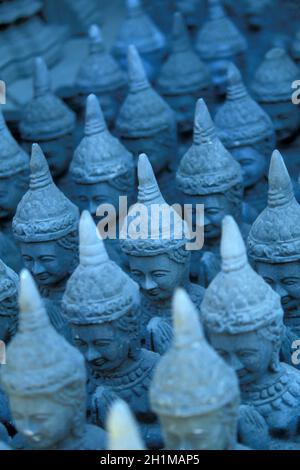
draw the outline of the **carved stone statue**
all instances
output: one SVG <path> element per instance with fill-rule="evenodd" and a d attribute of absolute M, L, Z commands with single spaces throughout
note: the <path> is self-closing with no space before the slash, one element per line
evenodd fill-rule
<path fill-rule="evenodd" d="M 194 36 L 197 32 L 205 14 L 205 0 L 175 0 L 175 4 L 177 11 L 181 12 L 184 17 L 187 26 L 192 36 Z"/>
<path fill-rule="evenodd" d="M 22 265 L 20 250 L 13 237 L 11 228 L 12 220 L 19 202 L 28 187 L 29 177 L 29 157 L 16 141 L 7 126 L 2 113 L 2 109 L 0 109 L 0 203 L 0 258 L 9 266 L 17 272 L 21 269 Z"/>
<path fill-rule="evenodd" d="M 84 137 L 76 149 L 70 167 L 70 176 L 73 182 L 72 195 L 73 200 L 78 206 L 80 211 L 88 210 L 95 219 L 98 207 L 102 204 L 112 204 L 118 217 L 119 205 L 119 196 L 128 196 L 131 201 L 135 186 L 135 166 L 133 157 L 129 151 L 109 132 L 98 100 L 95 95 L 89 95 L 87 99 L 86 108 L 85 133 Z M 112 259 L 121 265 L 126 263 L 120 249 L 118 239 L 106 239 L 106 246 Z M 115 231 L 118 233 L 118 226 Z"/>
<path fill-rule="evenodd" d="M 7 365 L 1 369 L 1 380 L 9 397 L 12 414 L 18 433 L 13 439 L 14 448 L 48 450 L 99 450 L 104 448 L 105 432 L 99 428 L 86 424 L 86 374 L 83 356 L 61 336 L 55 330 L 50 323 L 45 308 L 29 271 L 23 270 L 20 276 L 20 292 L 19 296 L 20 314 L 18 331 L 7 348 Z"/>
<path fill-rule="evenodd" d="M 19 241 L 23 259 L 25 265 L 30 271 L 38 284 L 42 294 L 46 299 L 47 310 L 52 323 L 58 331 L 67 335 L 67 325 L 60 311 L 60 303 L 67 279 L 75 268 L 78 262 L 78 228 L 79 212 L 76 206 L 72 204 L 56 186 L 53 182 L 46 159 L 38 144 L 33 144 L 30 165 L 31 172 L 29 188 L 19 203 L 13 222 L 13 230 L 15 238 Z"/>
<path fill-rule="evenodd" d="M 221 0 L 208 0 L 208 17 L 200 29 L 197 36 L 195 47 L 202 60 L 206 61 L 210 67 L 217 94 L 223 96 L 226 91 L 226 76 L 228 61 L 235 61 L 241 70 L 245 69 L 245 52 L 247 48 L 247 44 L 245 39 L 231 20 L 226 14 L 223 6 Z"/>
<path fill-rule="evenodd" d="M 216 130 L 204 100 L 200 99 L 197 103 L 195 116 L 193 144 L 181 160 L 177 173 L 177 182 L 178 188 L 182 195 L 182 202 L 186 204 L 192 204 L 194 209 L 193 228 L 204 223 L 204 247 L 202 251 L 194 251 L 192 255 L 191 277 L 206 287 L 220 269 L 219 242 L 221 234 L 221 222 L 225 215 L 233 215 L 241 223 L 243 187 L 242 175 L 240 166 L 237 162 L 225 148 L 218 137 Z M 196 204 L 204 204 L 204 221 L 196 221 Z M 246 226 L 242 225 L 244 231 L 246 232 Z"/>
<path fill-rule="evenodd" d="M 127 403 L 122 400 L 118 399 L 112 405 L 108 416 L 106 429 L 108 433 L 108 450 L 145 450 L 136 421 Z"/>
<path fill-rule="evenodd" d="M 189 233 L 187 225 L 175 210 L 166 203 L 160 191 L 150 163 L 146 155 L 142 154 L 139 158 L 138 167 L 138 173 L 139 187 L 137 203 L 131 207 L 123 227 L 127 227 L 120 241 L 122 250 L 127 254 L 131 275 L 141 288 L 142 298 L 142 331 L 143 339 L 148 348 L 160 353 L 168 349 L 171 338 L 170 328 L 171 324 L 171 307 L 174 290 L 181 285 L 189 292 L 199 309 L 203 298 L 204 290 L 201 286 L 191 283 L 189 278 L 191 254 L 186 248 Z M 142 204 L 145 211 L 144 221 L 147 232 L 139 240 L 131 230 L 131 225 Z M 150 231 L 153 227 L 156 231 L 155 235 Z"/>
<path fill-rule="evenodd" d="M 245 245 L 236 223 L 231 216 L 227 216 L 223 222 L 221 247 L 222 267 L 221 271 L 207 288 L 201 308 L 202 317 L 206 332 L 214 348 L 236 372 L 239 379 L 242 403 L 249 409 L 240 411 L 239 432 L 242 443 L 254 449 L 283 449 L 293 447 L 292 442 L 298 438 L 300 401 L 300 372 L 289 365 L 279 362 L 279 354 L 284 330 L 282 309 L 279 295 L 253 270 L 248 262 Z"/>
<path fill-rule="evenodd" d="M 81 351 L 85 357 L 89 374 L 88 389 L 89 396 L 88 415 L 91 421 L 96 424 L 105 424 L 107 412 L 114 400 L 118 397 L 126 401 L 130 406 L 140 423 L 144 439 L 149 447 L 158 447 L 161 441 L 158 424 L 155 416 L 150 409 L 148 398 L 148 390 L 153 370 L 159 356 L 140 347 L 140 299 L 138 285 L 115 263 L 109 259 L 102 240 L 89 213 L 84 210 L 80 222 L 80 263 L 68 281 L 62 304 L 63 310 L 72 330 L 73 342 Z"/>
<path fill-rule="evenodd" d="M 17 328 L 18 314 L 17 297 L 18 285 L 19 283 L 17 274 L 11 269 L 0 259 L 0 340 L 7 344 L 11 339 L 15 333 Z"/>
<path fill-rule="evenodd" d="M 253 224 L 249 233 L 248 244 L 248 251 L 257 271 L 271 286 L 280 296 L 284 314 L 284 321 L 286 328 L 282 351 L 284 361 L 290 364 L 293 351 L 292 342 L 300 337 L 300 231 L 300 207 L 294 196 L 292 183 L 282 157 L 279 152 L 275 151 L 272 156 L 269 174 L 269 185 L 268 204 Z"/>
<path fill-rule="evenodd" d="M 117 39 L 114 46 L 114 53 L 124 68 L 126 68 L 127 56 L 127 50 L 130 45 L 134 45 L 140 53 L 148 78 L 154 80 L 166 54 L 166 39 L 156 25 L 144 10 L 140 0 L 126 0 L 127 11 L 127 15 L 120 28 Z"/>
<path fill-rule="evenodd" d="M 263 107 L 272 119 L 276 132 L 278 141 L 283 141 L 290 139 L 296 135 L 300 127 L 300 114 L 299 107 L 292 103 L 292 92 L 293 94 L 292 84 L 295 80 L 299 80 L 299 69 L 283 48 L 272 48 L 265 56 L 263 61 L 255 73 L 252 85 L 252 89 L 254 97 Z"/>
<path fill-rule="evenodd" d="M 19 127 L 22 141 L 24 148 L 30 152 L 33 143 L 39 143 L 42 147 L 49 164 L 52 174 L 55 179 L 62 177 L 67 170 L 72 156 L 73 146 L 73 140 L 72 135 L 75 124 L 75 114 L 65 104 L 62 100 L 55 95 L 51 90 L 50 75 L 45 62 L 42 58 L 38 57 L 35 61 L 33 80 L 34 96 L 25 107 L 22 116 Z"/>
<path fill-rule="evenodd" d="M 275 6 L 273 0 L 244 0 L 244 14 L 248 28 L 251 30 L 256 31 L 260 30 L 264 28 L 266 22 L 266 18 L 270 15 L 270 13 Z"/>
<path fill-rule="evenodd" d="M 178 289 L 175 294 L 173 305 L 174 341 L 170 349 L 161 359 L 156 369 L 150 389 L 150 398 L 153 409 L 158 415 L 161 423 L 166 448 L 170 450 L 232 450 L 236 448 L 237 430 L 239 403 L 239 393 L 238 382 L 234 372 L 216 353 L 206 341 L 199 319 L 199 315 L 190 299 L 183 289 Z"/>
<path fill-rule="evenodd" d="M 174 16 L 173 27 L 171 52 L 161 69 L 157 82 L 157 87 L 159 91 L 176 113 L 178 131 L 182 134 L 190 134 L 193 128 L 194 109 L 197 100 L 200 96 L 207 100 L 212 100 L 212 95 L 210 71 L 193 50 L 187 29 L 181 14 L 177 12 Z"/>
<path fill-rule="evenodd" d="M 95 24 L 89 27 L 89 54 L 84 60 L 79 69 L 76 77 L 74 86 L 77 93 L 76 103 L 81 110 L 84 110 L 87 96 L 91 93 L 96 94 L 101 104 L 105 118 L 109 126 L 112 127 L 121 103 L 125 96 L 127 85 L 125 76 L 117 63 L 110 53 L 106 50 L 101 31 L 99 27 Z"/>

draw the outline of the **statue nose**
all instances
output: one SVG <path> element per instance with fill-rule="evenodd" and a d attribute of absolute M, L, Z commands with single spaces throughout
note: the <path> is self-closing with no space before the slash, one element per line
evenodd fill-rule
<path fill-rule="evenodd" d="M 275 289 L 275 290 L 281 298 L 285 297 L 287 294 L 286 290 L 283 288 L 281 284 L 276 284 Z"/>
<path fill-rule="evenodd" d="M 32 269 L 32 273 L 33 275 L 37 275 L 43 273 L 44 271 L 44 269 L 42 265 L 38 262 L 34 262 Z"/>
<path fill-rule="evenodd" d="M 100 358 L 101 356 L 101 354 L 92 347 L 90 347 L 87 352 L 87 356 L 86 357 L 88 361 L 92 361 L 96 359 L 96 358 Z"/>
<path fill-rule="evenodd" d="M 144 287 L 146 290 L 150 290 L 155 288 L 156 287 L 158 286 L 156 284 L 151 277 L 147 276 L 146 277 L 144 283 Z"/>

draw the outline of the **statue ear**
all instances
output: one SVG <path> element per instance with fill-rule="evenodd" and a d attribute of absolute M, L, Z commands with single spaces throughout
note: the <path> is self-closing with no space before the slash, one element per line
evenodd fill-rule
<path fill-rule="evenodd" d="M 270 364 L 270 370 L 273 372 L 279 372 L 280 370 L 280 363 L 279 358 L 278 351 L 274 351 L 272 354 L 272 356 Z"/>

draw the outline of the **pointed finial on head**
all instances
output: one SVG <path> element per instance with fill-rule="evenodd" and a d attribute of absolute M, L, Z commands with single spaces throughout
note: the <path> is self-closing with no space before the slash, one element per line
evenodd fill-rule
<path fill-rule="evenodd" d="M 46 158 L 41 148 L 37 143 L 33 143 L 32 148 L 30 163 L 30 188 L 35 189 L 48 186 L 48 185 L 53 183 L 52 177 L 49 168 Z"/>
<path fill-rule="evenodd" d="M 98 25 L 94 24 L 92 24 L 89 28 L 88 33 L 89 37 L 90 51 L 91 53 L 95 53 L 104 50 L 104 46 L 102 33 L 101 29 Z"/>
<path fill-rule="evenodd" d="M 173 51 L 184 51 L 190 48 L 190 41 L 188 32 L 183 16 L 180 12 L 175 12 L 174 15 L 173 23 L 172 40 L 172 45 Z"/>
<path fill-rule="evenodd" d="M 45 308 L 37 287 L 33 278 L 29 271 L 27 269 L 23 269 L 20 274 L 19 296 L 18 299 L 20 312 L 19 317 L 19 330 L 23 332 L 26 331 L 32 331 L 41 328 L 50 324 Z"/>
<path fill-rule="evenodd" d="M 108 261 L 110 261 L 102 239 L 93 220 L 93 219 L 89 212 L 86 210 L 82 212 L 79 225 L 79 245 L 80 261 L 80 265 L 86 266 L 90 266 L 99 265 Z"/>
<path fill-rule="evenodd" d="M 144 447 L 137 424 L 127 403 L 119 399 L 113 403 L 109 412 L 107 423 L 108 439 L 108 450 L 144 450 Z"/>
<path fill-rule="evenodd" d="M 220 19 L 226 16 L 224 8 L 220 0 L 208 0 L 208 16 L 210 20 L 215 20 Z"/>
<path fill-rule="evenodd" d="M 37 97 L 42 96 L 49 92 L 51 87 L 50 73 L 46 64 L 45 60 L 41 57 L 36 57 L 34 63 L 33 85 L 34 89 L 34 96 Z"/>
<path fill-rule="evenodd" d="M 228 215 L 223 219 L 222 226 L 221 248 L 222 268 L 223 272 L 229 272 L 239 270 L 247 264 L 248 262 L 247 254 L 245 244 L 238 226 L 233 217 Z"/>
<path fill-rule="evenodd" d="M 204 338 L 203 330 L 199 320 L 199 315 L 194 304 L 184 289 L 178 288 L 175 292 L 173 299 L 173 317 L 174 339 L 175 347 L 180 348 L 190 346 L 195 342 L 197 342 Z"/>
<path fill-rule="evenodd" d="M 196 105 L 194 123 L 194 132 L 193 141 L 195 145 L 199 145 L 205 143 L 207 143 L 214 139 L 216 132 L 215 127 L 208 109 L 204 100 L 201 98 L 197 101 Z"/>
<path fill-rule="evenodd" d="M 101 106 L 98 99 L 94 94 L 90 94 L 87 98 L 86 103 L 85 129 L 85 136 L 89 136 L 97 134 L 107 130 L 107 126 L 104 117 Z"/>
<path fill-rule="evenodd" d="M 130 92 L 137 92 L 146 89 L 150 86 L 146 74 L 142 61 L 137 49 L 133 44 L 128 47 L 128 69 L 130 85 Z"/>
<path fill-rule="evenodd" d="M 165 203 L 157 182 L 153 169 L 149 160 L 146 154 L 140 154 L 138 161 L 138 183 L 139 181 L 138 190 L 138 202 L 141 203 L 159 203 L 157 204 Z"/>
<path fill-rule="evenodd" d="M 294 197 L 293 186 L 287 169 L 281 154 L 278 150 L 274 150 L 272 155 L 270 164 L 268 182 L 269 180 L 268 201 L 268 207 L 277 207 L 289 203 Z"/>
<path fill-rule="evenodd" d="M 248 95 L 246 88 L 243 82 L 242 77 L 240 72 L 234 63 L 233 64 L 232 62 L 228 64 L 227 73 L 227 99 L 232 100 L 236 100 L 244 97 Z"/>

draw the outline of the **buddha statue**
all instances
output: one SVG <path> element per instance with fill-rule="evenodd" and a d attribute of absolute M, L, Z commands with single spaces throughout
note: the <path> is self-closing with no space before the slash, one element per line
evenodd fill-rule
<path fill-rule="evenodd" d="M 7 344 L 11 339 L 15 333 L 17 328 L 18 314 L 17 298 L 18 284 L 18 275 L 11 269 L 0 259 L 0 340 Z"/>
<path fill-rule="evenodd" d="M 53 176 L 56 180 L 64 176 L 68 168 L 72 156 L 73 144 L 73 139 L 72 135 L 75 125 L 75 114 L 65 105 L 63 101 L 54 94 L 51 89 L 50 76 L 49 71 L 44 60 L 40 57 L 35 59 L 33 81 L 33 88 L 34 96 L 25 107 L 23 113 L 19 126 L 23 147 L 30 152 L 33 143 L 39 143 L 42 147 L 49 164 Z"/>
<path fill-rule="evenodd" d="M 18 204 L 23 195 L 27 189 L 29 180 L 29 157 L 16 141 L 7 126 L 1 108 L 0 111 L 0 184 L 1 188 L 0 193 L 0 257 L 5 263 L 18 273 L 22 266 L 21 252 L 17 244 L 13 237 L 11 227 L 13 215 L 14 215 Z"/>
<path fill-rule="evenodd" d="M 131 200 L 135 186 L 135 166 L 133 157 L 127 149 L 109 132 L 97 96 L 90 94 L 87 99 L 84 136 L 74 153 L 70 168 L 70 177 L 73 183 L 73 191 L 72 198 L 81 211 L 88 210 L 95 220 L 97 216 L 97 209 L 102 204 L 113 204 L 117 216 L 119 216 L 119 196 L 127 196 Z M 107 238 L 105 242 L 110 255 L 121 266 L 126 264 L 119 246 L 119 241 Z"/>
<path fill-rule="evenodd" d="M 99 99 L 104 115 L 109 127 L 112 127 L 123 98 L 124 99 L 127 86 L 125 75 L 121 70 L 112 55 L 106 50 L 102 35 L 101 29 L 94 24 L 90 26 L 88 33 L 89 39 L 89 51 L 88 55 L 80 66 L 76 76 L 74 85 L 77 96 L 75 100 L 78 107 L 82 111 L 85 107 L 85 102 L 87 97 L 90 93 L 94 93 Z"/>
<path fill-rule="evenodd" d="M 226 76 L 228 61 L 235 61 L 241 70 L 245 69 L 245 53 L 247 48 L 247 44 L 245 39 L 231 20 L 226 14 L 221 0 L 208 0 L 208 17 L 202 26 L 201 26 L 197 35 L 195 47 L 201 58 L 210 66 L 215 90 L 218 96 L 222 97 L 226 91 Z"/>
<path fill-rule="evenodd" d="M 298 339 L 300 334 L 300 293 L 299 289 L 300 277 L 300 207 L 294 196 L 292 183 L 282 157 L 276 149 L 272 156 L 269 173 L 269 182 L 268 203 L 266 208 L 261 213 L 253 224 L 249 233 L 248 244 L 248 253 L 255 266 L 256 270 L 277 293 L 280 297 L 283 310 L 286 329 L 282 353 L 284 362 L 291 363 L 293 350 L 292 346 L 293 340 Z"/>
<path fill-rule="evenodd" d="M 251 86 L 254 98 L 259 102 L 272 119 L 275 129 L 278 141 L 282 142 L 292 139 L 298 133 L 300 126 L 300 116 L 299 107 L 292 103 L 292 97 L 293 92 L 292 85 L 294 81 L 299 79 L 299 70 L 297 66 L 283 48 L 273 48 L 267 52 L 262 62 L 256 72 Z"/>
<path fill-rule="evenodd" d="M 154 80 L 165 56 L 167 47 L 166 38 L 143 8 L 141 0 L 126 0 L 127 13 L 126 17 L 122 23 L 113 49 L 114 54 L 119 61 L 123 68 L 126 68 L 127 62 L 127 50 L 130 45 L 134 45 L 141 56 L 148 77 L 151 81 Z"/>
<path fill-rule="evenodd" d="M 170 450 L 233 450 L 237 448 L 237 427 L 239 411 L 239 391 L 238 382 L 234 372 L 216 353 L 207 342 L 195 307 L 183 289 L 178 289 L 174 296 L 173 308 L 174 340 L 170 349 L 161 359 L 156 369 L 150 389 L 150 398 L 153 409 L 159 416 L 165 441 L 165 447 Z"/>
<path fill-rule="evenodd" d="M 204 293 L 204 289 L 198 285 L 191 283 L 189 277 L 191 253 L 186 246 L 189 239 L 188 226 L 174 208 L 168 205 L 162 196 L 150 163 L 146 155 L 142 154 L 139 158 L 138 167 L 138 179 L 139 183 L 137 203 L 129 209 L 127 218 L 124 222 L 120 239 L 121 248 L 127 255 L 131 276 L 140 286 L 142 297 L 142 338 L 149 348 L 163 354 L 169 347 L 171 336 L 165 328 L 165 324 L 171 326 L 171 317 L 172 299 L 175 288 L 183 286 L 192 297 L 196 305 L 200 308 Z M 146 231 L 139 240 L 130 229 L 141 204 L 146 210 L 144 219 Z M 157 233 L 152 233 L 153 226 Z"/>
<path fill-rule="evenodd" d="M 253 270 L 248 261 L 244 242 L 236 223 L 231 216 L 226 216 L 223 222 L 221 246 L 222 267 L 220 272 L 207 288 L 201 308 L 202 319 L 211 344 L 230 366 L 234 368 L 239 380 L 242 404 L 253 410 L 261 416 L 259 420 L 244 419 L 245 413 L 241 413 L 239 424 L 239 434 L 242 443 L 254 449 L 283 449 L 293 447 L 299 433 L 300 385 L 300 372 L 289 365 L 279 361 L 279 353 L 284 332 L 283 313 L 279 295 Z"/>
<path fill-rule="evenodd" d="M 193 128 L 193 115 L 196 102 L 199 96 L 212 101 L 212 95 L 210 71 L 193 50 L 187 29 L 181 14 L 177 12 L 174 16 L 171 51 L 166 61 L 161 68 L 157 81 L 157 89 L 176 113 L 177 125 L 179 133 L 185 135 L 189 136 Z"/>
<path fill-rule="evenodd" d="M 80 245 L 80 263 L 68 281 L 62 303 L 63 311 L 72 331 L 73 344 L 80 349 L 85 358 L 88 370 L 88 417 L 95 424 L 105 424 L 107 412 L 115 399 L 119 397 L 128 403 L 140 423 L 142 434 L 148 446 L 152 448 L 159 446 L 160 440 L 159 427 L 155 416 L 151 411 L 148 399 L 148 390 L 153 370 L 159 356 L 140 347 L 140 299 L 138 286 L 117 264 L 110 260 L 91 216 L 88 212 L 84 211 L 81 216 L 79 229 Z"/>
<path fill-rule="evenodd" d="M 29 188 L 19 203 L 13 222 L 13 230 L 15 238 L 19 242 L 25 267 L 32 273 L 46 302 L 47 310 L 51 321 L 58 331 L 67 335 L 67 325 L 60 311 L 60 304 L 66 282 L 78 263 L 78 228 L 79 212 L 76 206 L 72 204 L 56 186 L 52 179 L 46 159 L 38 144 L 33 144 L 30 165 L 31 174 Z"/>
<path fill-rule="evenodd" d="M 86 374 L 83 356 L 61 336 L 55 330 L 50 323 L 44 305 L 29 271 L 23 270 L 20 275 L 20 286 L 19 301 L 20 311 L 18 331 L 7 348 L 7 365 L 1 369 L 1 379 L 9 398 L 11 410 L 18 433 L 13 439 L 14 447 L 20 449 L 45 450 L 104 450 L 105 434 L 103 430 L 86 423 Z"/>
<path fill-rule="evenodd" d="M 139 54 L 135 46 L 129 46 L 128 51 L 129 81 L 129 93 L 122 106 L 116 122 L 116 131 L 122 141 L 137 160 L 137 156 L 143 151 L 147 152 L 150 156 L 155 173 L 158 174 L 165 170 L 170 162 L 176 160 L 177 143 L 175 114 L 169 106 L 151 86 L 146 76 Z"/>
<path fill-rule="evenodd" d="M 204 100 L 200 99 L 197 103 L 195 114 L 193 144 L 181 160 L 176 176 L 178 189 L 181 193 L 183 204 L 192 204 L 195 213 L 196 204 L 204 204 L 204 246 L 202 251 L 194 251 L 192 255 L 191 274 L 192 278 L 206 287 L 219 270 L 220 265 L 219 250 L 219 242 L 221 234 L 221 222 L 225 215 L 233 215 L 239 222 L 246 236 L 247 227 L 241 221 L 242 209 L 243 185 L 241 167 L 224 146 L 218 137 L 216 130 Z M 198 224 L 193 216 L 193 226 Z"/>
<path fill-rule="evenodd" d="M 108 450 L 145 450 L 136 421 L 127 403 L 120 399 L 117 399 L 112 405 L 108 416 L 106 429 L 108 433 Z"/>

